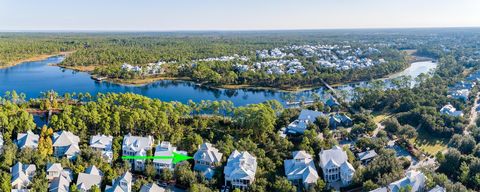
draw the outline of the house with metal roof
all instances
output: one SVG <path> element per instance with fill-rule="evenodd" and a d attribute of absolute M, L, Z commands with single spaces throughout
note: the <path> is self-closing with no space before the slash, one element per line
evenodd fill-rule
<path fill-rule="evenodd" d="M 226 167 L 224 168 L 225 182 L 225 186 L 233 188 L 238 188 L 242 190 L 247 189 L 254 181 L 257 168 L 257 163 L 256 158 L 246 151 L 240 152 L 236 150 L 229 156 Z"/>
<path fill-rule="evenodd" d="M 35 134 L 31 131 L 27 131 L 26 133 L 21 133 L 17 134 L 17 137 L 16 142 L 19 149 L 23 149 L 28 147 L 33 149 L 37 149 L 39 140 L 39 135 Z"/>
<path fill-rule="evenodd" d="M 128 171 L 113 181 L 111 186 L 107 185 L 105 191 L 106 192 L 131 192 L 132 190 L 132 174 Z"/>
<path fill-rule="evenodd" d="M 331 149 L 327 150 L 322 150 L 319 154 L 320 161 L 318 165 L 322 168 L 324 179 L 327 183 L 337 183 L 341 186 L 346 186 L 350 184 L 352 180 L 355 170 L 352 165 L 348 161 L 348 157 L 346 152 L 339 146 L 335 146 Z"/>
<path fill-rule="evenodd" d="M 377 155 L 378 154 L 374 151 L 376 150 L 367 150 L 369 151 L 365 151 L 363 152 L 357 153 L 357 159 L 362 162 L 363 165 L 366 165 L 374 159 Z"/>
<path fill-rule="evenodd" d="M 28 187 L 32 180 L 35 174 L 36 168 L 37 167 L 33 164 L 24 164 L 20 162 L 18 162 L 10 169 L 11 175 L 11 186 L 12 192 L 21 192 L 28 191 Z"/>
<path fill-rule="evenodd" d="M 302 186 L 306 189 L 315 184 L 319 178 L 315 165 L 314 161 L 311 155 L 304 151 L 295 151 L 292 153 L 293 159 L 284 160 L 284 168 L 287 179 L 297 186 Z"/>
<path fill-rule="evenodd" d="M 152 136 L 143 137 L 137 136 L 133 136 L 129 134 L 124 137 L 122 147 L 122 155 L 129 156 L 144 156 L 146 155 L 148 150 L 152 150 L 153 144 L 154 144 L 154 140 Z M 141 159 L 130 159 L 129 161 L 131 165 L 133 170 L 138 171 L 143 171 L 145 168 L 145 160 Z"/>
<path fill-rule="evenodd" d="M 93 186 L 101 187 L 103 173 L 95 166 L 94 165 L 87 168 L 84 173 L 79 173 L 78 175 L 76 185 L 77 183 L 77 188 L 79 191 L 86 192 L 90 190 Z"/>
<path fill-rule="evenodd" d="M 175 155 L 172 153 L 176 152 L 175 153 L 187 155 L 187 151 L 177 151 L 177 147 L 171 145 L 171 143 L 166 141 L 162 141 L 159 145 L 156 146 L 154 156 L 171 156 Z M 159 175 L 161 174 L 162 170 L 167 169 L 172 170 L 173 172 L 175 164 L 173 163 L 173 159 L 153 159 L 153 164 L 156 170 Z"/>
<path fill-rule="evenodd" d="M 80 138 L 72 133 L 68 131 L 62 131 L 58 132 L 53 133 L 53 140 L 54 156 L 59 158 L 63 157 L 67 157 L 69 159 L 75 159 L 76 157 L 80 152 L 79 144 Z"/>
<path fill-rule="evenodd" d="M 414 192 L 423 191 L 425 186 L 426 177 L 423 173 L 419 171 L 412 170 L 407 172 L 405 177 L 390 184 L 386 187 L 379 188 L 371 191 L 369 192 L 398 192 L 403 191 L 406 189 L 410 188 L 410 192 Z"/>
<path fill-rule="evenodd" d="M 300 114 L 298 118 L 289 124 L 287 128 L 287 133 L 292 134 L 303 134 L 306 129 L 307 129 L 308 125 L 315 122 L 317 117 L 322 116 L 324 116 L 325 115 L 321 112 L 304 109 L 303 109 Z"/>
<path fill-rule="evenodd" d="M 160 188 L 157 184 L 153 183 L 147 183 L 149 184 L 145 184 L 141 187 L 140 192 L 165 192 L 165 189 L 161 187 Z"/>
<path fill-rule="evenodd" d="M 215 148 L 212 144 L 208 143 L 204 143 L 199 146 L 199 148 L 193 157 L 194 161 L 195 161 L 194 170 L 199 172 L 203 174 L 207 179 L 211 179 L 215 173 L 215 169 L 220 165 L 222 158 L 223 154 L 219 152 L 217 148 Z"/>
<path fill-rule="evenodd" d="M 112 136 L 100 135 L 94 135 L 96 136 L 92 136 L 90 140 L 90 147 L 93 149 L 102 153 L 102 157 L 108 162 L 112 162 L 113 158 L 113 154 L 112 147 L 113 138 Z"/>

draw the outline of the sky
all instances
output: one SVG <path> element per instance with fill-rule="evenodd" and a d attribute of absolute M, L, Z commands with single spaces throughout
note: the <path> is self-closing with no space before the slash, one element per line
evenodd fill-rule
<path fill-rule="evenodd" d="M 51 30 L 74 31 L 81 30 L 104 31 L 175 31 L 198 30 L 267 30 L 290 29 L 326 29 L 359 28 L 418 28 L 441 27 L 480 27 L 480 0 L 0 0 L 0 31 L 38 31 Z"/>

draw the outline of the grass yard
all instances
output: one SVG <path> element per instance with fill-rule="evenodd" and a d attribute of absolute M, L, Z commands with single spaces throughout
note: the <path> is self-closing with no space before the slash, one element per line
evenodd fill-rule
<path fill-rule="evenodd" d="M 414 142 L 416 147 L 425 153 L 429 155 L 434 155 L 438 152 L 442 151 L 447 148 L 447 147 L 449 140 L 448 138 L 438 138 L 434 137 L 426 131 L 422 129 L 418 129 L 418 136 L 412 140 Z"/>

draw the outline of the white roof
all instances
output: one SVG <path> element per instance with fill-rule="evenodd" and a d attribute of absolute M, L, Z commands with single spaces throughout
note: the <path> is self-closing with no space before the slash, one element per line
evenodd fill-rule
<path fill-rule="evenodd" d="M 150 183 L 143 185 L 141 189 L 140 188 L 140 192 L 164 192 L 165 190 L 164 188 L 160 187 L 154 183 Z"/>
<path fill-rule="evenodd" d="M 199 146 L 199 148 L 195 154 L 193 155 L 194 160 L 201 160 L 213 163 L 217 163 L 220 162 L 223 155 L 223 154 L 219 152 L 217 148 L 213 147 L 212 144 L 208 143 L 203 143 L 203 144 Z"/>
<path fill-rule="evenodd" d="M 11 181 L 12 185 L 16 183 L 29 183 L 31 182 L 30 178 L 33 177 L 34 174 L 36 170 L 36 166 L 32 164 L 28 165 L 29 164 L 26 165 L 20 162 L 17 162 L 11 169 Z"/>
<path fill-rule="evenodd" d="M 80 140 L 79 137 L 68 131 L 61 131 L 59 132 L 55 132 L 53 136 L 53 147 L 60 147 L 72 145 L 77 145 L 77 147 Z"/>
<path fill-rule="evenodd" d="M 47 166 L 46 171 L 49 172 L 59 172 L 63 171 L 63 168 L 61 164 L 59 163 L 48 163 Z"/>
<path fill-rule="evenodd" d="M 429 192 L 446 192 L 446 189 L 440 186 L 436 185 L 433 189 L 429 190 Z"/>
<path fill-rule="evenodd" d="M 151 149 L 152 146 L 154 142 L 153 137 L 150 136 L 146 137 L 132 136 L 129 134 L 124 137 L 123 142 L 122 148 L 123 150 L 134 151 L 148 150 Z"/>
<path fill-rule="evenodd" d="M 17 134 L 17 142 L 18 148 L 22 149 L 26 147 L 29 147 L 35 149 L 38 147 L 39 135 L 37 135 L 30 131 L 27 131 L 27 133 L 21 133 Z"/>
<path fill-rule="evenodd" d="M 369 150 L 367 151 L 358 153 L 357 155 L 359 160 L 363 161 L 364 160 L 373 158 L 377 156 L 377 152 L 376 154 L 375 150 Z"/>
<path fill-rule="evenodd" d="M 284 168 L 287 178 L 287 179 L 291 180 L 302 179 L 302 182 L 307 184 L 316 183 L 319 177 L 317 172 L 315 166 L 312 156 L 304 151 L 296 151 L 292 153 L 293 159 L 285 160 L 284 163 Z"/>
<path fill-rule="evenodd" d="M 111 150 L 112 146 L 113 137 L 112 136 L 100 135 L 94 135 L 96 136 L 92 136 L 90 142 L 90 147 L 95 148 L 102 149 Z"/>
<path fill-rule="evenodd" d="M 313 123 L 315 122 L 317 117 L 325 115 L 321 112 L 303 109 L 300 114 L 298 118 L 294 121 L 289 124 L 288 127 L 289 131 L 295 133 L 303 133 L 307 127 L 307 126 L 309 123 Z"/>
<path fill-rule="evenodd" d="M 246 151 L 241 152 L 241 153 L 236 150 L 229 156 L 227 164 L 224 169 L 224 173 L 227 180 L 228 177 L 230 180 L 235 179 L 241 179 L 254 180 L 257 167 L 257 165 L 256 158 L 251 155 Z"/>
<path fill-rule="evenodd" d="M 131 173 L 127 171 L 127 172 L 120 176 L 120 177 L 116 179 L 112 182 L 112 186 L 107 186 L 105 192 L 131 192 L 132 182 L 132 175 Z M 126 183 L 126 186 L 122 186 L 121 183 Z"/>
<path fill-rule="evenodd" d="M 102 175 L 103 175 L 99 169 L 94 166 L 89 166 L 85 172 L 86 173 L 79 173 L 77 180 L 77 183 L 78 189 L 81 189 L 85 191 L 89 190 L 93 185 L 95 185 L 100 188 L 101 186 L 102 179 Z"/>
<path fill-rule="evenodd" d="M 70 181 L 66 178 L 62 176 L 61 176 L 53 179 L 52 184 L 51 182 L 49 192 L 69 192 L 70 190 Z"/>
<path fill-rule="evenodd" d="M 319 153 L 320 161 L 320 166 L 323 168 L 327 166 L 328 165 L 333 164 L 337 167 L 340 167 L 344 162 L 348 162 L 348 158 L 346 153 L 342 148 L 338 146 L 335 146 L 331 149 L 327 150 L 323 150 Z"/>
<path fill-rule="evenodd" d="M 164 141 L 163 141 L 158 145 L 156 147 L 154 156 L 173 156 L 173 152 L 177 152 L 177 151 L 176 147 L 172 146 L 170 142 Z M 154 159 L 153 162 L 154 163 L 168 164 L 172 164 L 173 159 Z"/>
<path fill-rule="evenodd" d="M 391 192 L 399 192 L 400 190 L 401 189 L 405 187 L 409 186 L 413 189 L 410 191 L 419 191 L 424 188 L 426 178 L 424 174 L 422 172 L 413 170 L 406 173 L 406 177 L 403 178 L 390 184 L 388 187 L 389 188 Z"/>

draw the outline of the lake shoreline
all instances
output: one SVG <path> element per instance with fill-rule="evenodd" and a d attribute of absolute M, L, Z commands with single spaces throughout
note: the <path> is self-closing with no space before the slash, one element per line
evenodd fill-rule
<path fill-rule="evenodd" d="M 13 67 L 20 64 L 27 62 L 32 62 L 39 61 L 47 59 L 51 57 L 63 55 L 65 56 L 73 52 L 57 52 L 59 53 L 51 54 L 44 54 L 31 57 L 14 61 L 7 63 L 7 65 L 0 66 L 0 69 L 5 69 L 11 67 Z"/>
<path fill-rule="evenodd" d="M 80 72 L 85 72 L 89 74 L 91 78 L 97 81 L 103 81 L 115 84 L 127 86 L 143 86 L 160 81 L 166 80 L 177 81 L 185 81 L 194 83 L 199 86 L 207 88 L 220 89 L 233 90 L 238 89 L 261 90 L 267 90 L 293 93 L 314 90 L 325 86 L 321 83 L 317 85 L 310 86 L 290 87 L 273 87 L 257 86 L 248 84 L 214 85 L 203 83 L 196 82 L 188 77 L 173 77 L 157 76 L 138 79 L 130 79 L 110 78 L 97 76 L 91 73 L 97 67 L 96 65 L 88 66 L 70 66 L 58 64 L 53 65 L 61 68 L 68 69 Z M 410 51 L 406 51 L 408 59 L 406 59 L 409 64 L 403 69 L 401 71 L 389 74 L 381 78 L 370 79 L 354 81 L 348 81 L 340 83 L 331 84 L 332 87 L 338 87 L 350 84 L 360 83 L 365 81 L 382 80 L 389 79 L 393 75 L 400 73 L 411 66 L 414 62 L 433 61 L 435 59 L 415 55 L 416 51 L 415 49 Z M 49 57 L 61 55 L 67 55 L 64 53 L 62 54 L 50 55 Z"/>

